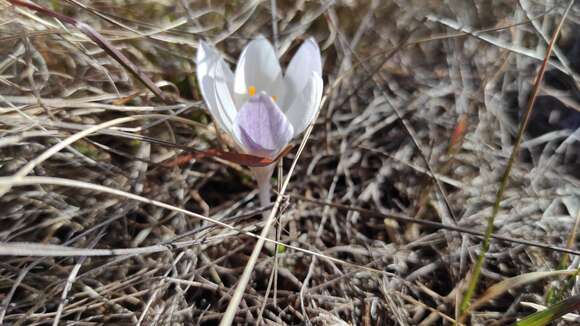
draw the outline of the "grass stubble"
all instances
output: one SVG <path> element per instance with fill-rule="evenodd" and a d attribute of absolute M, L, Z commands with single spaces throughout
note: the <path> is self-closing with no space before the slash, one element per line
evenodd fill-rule
<path fill-rule="evenodd" d="M 0 324 L 212 324 L 222 320 L 226 311 L 235 323 L 292 324 L 432 325 L 458 323 L 478 325 L 509 324 L 545 306 L 575 304 L 577 256 L 574 225 L 579 215 L 578 92 L 578 12 L 573 5 L 549 56 L 548 46 L 569 2 L 496 1 L 473 5 L 468 2 L 368 1 L 293 1 L 201 2 L 184 0 L 172 2 L 119 2 L 35 1 L 61 18 L 0 1 L 0 120 L 1 253 L 5 259 L 0 264 Z M 260 33 L 274 40 L 284 61 L 306 35 L 315 36 L 323 49 L 326 97 L 317 121 L 282 160 L 275 203 L 268 220 L 263 220 L 248 169 L 225 156 L 189 155 L 193 151 L 227 152 L 229 139 L 215 130 L 196 89 L 193 60 L 198 39 L 217 42 L 228 58 L 235 58 L 248 39 Z M 270 226 L 280 230 L 276 255 L 259 248 Z M 576 324 L 578 316 L 561 312 L 559 324 Z M 473 298 L 470 311 L 460 300 L 471 278 L 467 299 Z M 547 78 L 534 80 L 543 59 Z M 471 277 L 473 266 L 480 266 L 480 278 Z"/>

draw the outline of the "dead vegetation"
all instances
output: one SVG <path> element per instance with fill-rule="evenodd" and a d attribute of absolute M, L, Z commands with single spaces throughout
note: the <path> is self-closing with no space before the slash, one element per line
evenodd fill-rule
<path fill-rule="evenodd" d="M 264 223 L 248 168 L 217 158 L 193 159 L 180 149 L 156 140 L 202 149 L 225 149 L 228 141 L 216 133 L 196 86 L 193 59 L 200 38 L 216 44 L 232 61 L 249 39 L 260 33 L 276 40 L 283 63 L 306 36 L 315 36 L 323 52 L 326 100 L 303 152 L 291 151 L 283 160 L 282 175 L 287 178 L 291 163 L 297 162 L 278 212 L 280 241 L 286 245 L 275 254 L 263 250 L 239 308 L 236 323 L 339 325 L 448 325 L 455 320 L 467 279 L 481 248 L 481 237 L 467 232 L 483 233 L 537 72 L 553 32 L 569 2 L 565 1 L 454 1 L 276 1 L 274 37 L 271 1 L 35 1 L 44 7 L 87 24 L 104 36 L 166 95 L 162 101 L 122 65 L 74 26 L 28 9 L 0 1 L 0 192 L 0 253 L 0 324 L 13 325 L 134 325 L 216 324 L 222 317 Z M 580 8 L 577 4 L 569 13 L 554 52 L 495 222 L 495 234 L 505 239 L 492 241 L 475 298 L 486 298 L 465 322 L 474 325 L 507 325 L 545 306 L 549 289 L 562 289 L 559 300 L 578 294 L 575 283 L 567 287 L 561 271 L 527 279 L 527 273 L 579 268 L 574 225 L 580 214 L 580 88 Z M 490 286 L 519 275 L 526 281 L 507 283 L 496 297 L 483 295 Z M 567 314 L 559 324 L 579 324 L 577 315 Z M 566 247 L 574 254 L 563 260 Z"/>

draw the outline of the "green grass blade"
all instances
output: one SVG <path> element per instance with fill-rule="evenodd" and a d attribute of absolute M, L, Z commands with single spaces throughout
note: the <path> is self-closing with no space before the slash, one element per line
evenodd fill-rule
<path fill-rule="evenodd" d="M 580 309 L 580 295 L 576 295 L 551 306 L 544 310 L 536 312 L 513 324 L 513 326 L 539 326 L 546 325 L 558 319 L 566 314 L 574 311 Z"/>
<path fill-rule="evenodd" d="M 475 265 L 468 282 L 468 286 L 462 299 L 459 310 L 460 316 L 459 320 L 463 321 L 471 311 L 471 301 L 476 292 L 486 255 L 490 246 L 490 240 L 493 234 L 494 228 L 494 222 L 500 210 L 500 204 L 509 181 L 509 177 L 519 151 L 522 140 L 533 110 L 535 101 L 538 95 L 551 53 L 557 40 L 564 22 L 575 1 L 571 0 L 568 5 L 557 28 L 554 32 L 553 36 L 548 46 L 544 60 L 536 76 L 531 96 L 524 116 L 517 133 L 515 142 L 506 167 L 503 173 L 493 208 L 492 213 L 487 220 L 487 225 L 480 255 L 478 257 Z"/>

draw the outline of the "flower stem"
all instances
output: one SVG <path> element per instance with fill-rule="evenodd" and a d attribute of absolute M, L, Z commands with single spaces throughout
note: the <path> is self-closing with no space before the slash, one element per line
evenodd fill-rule
<path fill-rule="evenodd" d="M 274 165 L 271 165 L 263 167 L 253 167 L 252 170 L 256 179 L 258 186 L 260 204 L 262 207 L 267 206 L 271 204 L 271 179 L 274 169 Z M 263 213 L 264 218 L 267 218 L 269 214 L 269 210 Z"/>

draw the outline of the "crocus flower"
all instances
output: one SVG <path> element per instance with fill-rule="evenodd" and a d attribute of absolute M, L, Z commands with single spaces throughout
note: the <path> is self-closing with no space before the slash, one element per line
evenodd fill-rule
<path fill-rule="evenodd" d="M 290 62 L 284 75 L 274 49 L 267 39 L 261 36 L 249 43 L 241 53 L 234 74 L 218 51 L 207 43 L 201 42 L 197 54 L 197 76 L 202 95 L 217 125 L 224 131 L 229 134 L 243 153 L 270 158 L 274 158 L 289 143 L 291 139 L 304 131 L 312 121 L 319 109 L 323 89 L 321 57 L 319 47 L 313 38 L 307 39 L 300 47 Z M 275 168 L 271 165 L 264 167 L 252 167 L 260 190 L 260 199 L 263 206 L 270 202 L 270 179 Z"/>

